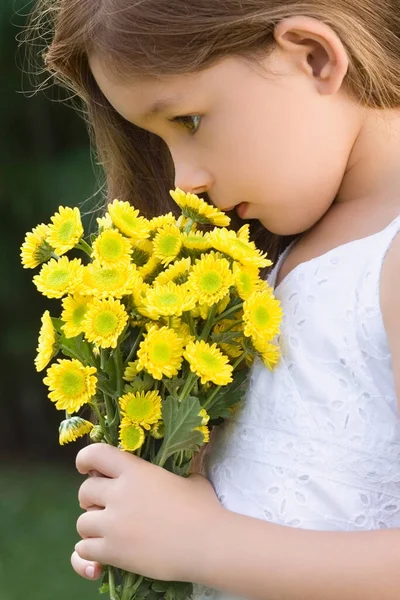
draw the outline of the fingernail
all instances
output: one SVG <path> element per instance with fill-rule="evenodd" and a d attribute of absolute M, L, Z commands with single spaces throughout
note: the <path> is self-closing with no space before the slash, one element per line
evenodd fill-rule
<path fill-rule="evenodd" d="M 87 577 L 92 578 L 94 577 L 94 567 L 92 566 L 88 566 L 85 571 Z"/>

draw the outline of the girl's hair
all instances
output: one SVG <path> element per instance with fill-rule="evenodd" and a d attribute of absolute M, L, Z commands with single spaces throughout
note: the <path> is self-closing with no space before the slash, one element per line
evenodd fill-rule
<path fill-rule="evenodd" d="M 95 52 L 111 75 L 125 79 L 129 76 L 159 77 L 203 70 L 226 56 L 236 56 L 257 64 L 259 58 L 274 48 L 274 29 L 278 22 L 287 17 L 301 15 L 316 18 L 330 26 L 340 37 L 347 51 L 350 63 L 346 81 L 347 89 L 359 103 L 371 108 L 392 108 L 400 106 L 400 0 L 172 0 L 44 0 L 38 0 L 21 40 L 35 48 L 39 46 L 44 52 L 34 54 L 44 61 L 42 72 L 48 73 L 82 100 L 84 112 L 99 160 L 105 172 L 108 201 L 114 198 L 128 201 L 149 216 L 176 209 L 168 191 L 174 187 L 174 168 L 168 148 L 160 138 L 128 122 L 113 109 L 99 89 L 88 66 L 88 53 Z M 272 260 L 291 238 L 283 239 L 268 233 L 257 221 L 251 221 L 252 236 L 258 245 L 268 251 Z"/>

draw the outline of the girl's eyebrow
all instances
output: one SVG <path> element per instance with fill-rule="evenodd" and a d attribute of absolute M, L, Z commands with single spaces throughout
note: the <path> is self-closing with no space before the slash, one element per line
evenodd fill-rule
<path fill-rule="evenodd" d="M 170 98 L 163 99 L 157 100 L 143 116 L 146 119 L 172 108 L 174 104 L 176 104 L 181 101 L 184 96 L 180 93 Z"/>

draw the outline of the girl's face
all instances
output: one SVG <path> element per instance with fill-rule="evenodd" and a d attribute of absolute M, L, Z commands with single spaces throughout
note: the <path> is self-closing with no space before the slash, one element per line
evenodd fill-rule
<path fill-rule="evenodd" d="M 175 185 L 187 192 L 198 193 L 207 192 L 213 204 L 224 211 L 245 202 L 238 210 L 239 216 L 245 219 L 257 219 L 272 232 L 285 235 L 299 233 L 310 228 L 324 215 L 337 195 L 343 179 L 357 132 L 353 104 L 344 92 L 329 94 L 322 93 L 312 74 L 304 71 L 289 54 L 278 49 L 265 59 L 265 71 L 237 57 L 226 58 L 205 71 L 156 79 L 137 79 L 127 82 L 117 81 L 106 73 L 96 56 L 90 56 L 90 66 L 100 88 L 113 107 L 128 121 L 161 137 L 169 148 L 175 165 Z"/>

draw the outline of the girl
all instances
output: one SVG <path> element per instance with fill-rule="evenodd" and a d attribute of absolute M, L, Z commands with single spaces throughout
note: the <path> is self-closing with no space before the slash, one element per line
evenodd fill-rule
<path fill-rule="evenodd" d="M 224 211 L 236 208 L 239 218 L 261 224 L 263 245 L 272 258 L 281 255 L 269 277 L 285 313 L 280 339 L 283 358 L 272 374 L 258 361 L 253 367 L 248 393 L 232 420 L 215 430 L 204 464 L 206 478 L 197 473 L 185 480 L 106 444 L 91 445 L 78 453 L 77 468 L 83 475 L 97 470 L 103 477 L 88 477 L 79 490 L 79 502 L 84 511 L 76 526 L 81 537 L 72 556 L 73 569 L 84 577 L 99 578 L 102 563 L 160 579 L 196 582 L 194 598 L 317 600 L 397 600 L 400 596 L 400 282 L 400 27 L 399 0 L 133 0 L 41 0 L 32 21 L 33 30 L 50 21 L 55 28 L 44 56 L 48 71 L 81 98 L 107 179 L 108 198 L 128 199 L 149 216 L 170 211 L 168 190 L 175 186 L 204 196 Z"/>

